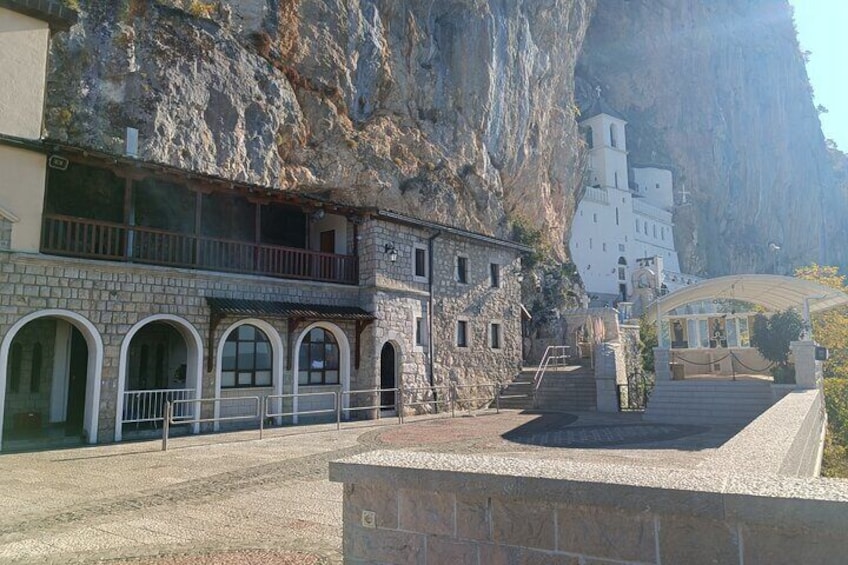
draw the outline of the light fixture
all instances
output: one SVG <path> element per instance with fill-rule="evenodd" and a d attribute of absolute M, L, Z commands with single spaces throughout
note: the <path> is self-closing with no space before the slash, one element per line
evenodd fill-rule
<path fill-rule="evenodd" d="M 521 283 L 524 281 L 524 274 L 522 271 L 518 271 L 517 273 L 517 277 L 516 277 L 518 282 Z"/>
<path fill-rule="evenodd" d="M 384 247 L 384 253 L 389 255 L 389 260 L 393 263 L 397 261 L 398 257 L 398 253 L 396 248 L 393 242 L 391 243 L 386 243 Z"/>
<path fill-rule="evenodd" d="M 314 221 L 318 221 L 324 218 L 325 216 L 325 212 L 323 208 L 317 208 L 311 215 L 311 219 Z"/>

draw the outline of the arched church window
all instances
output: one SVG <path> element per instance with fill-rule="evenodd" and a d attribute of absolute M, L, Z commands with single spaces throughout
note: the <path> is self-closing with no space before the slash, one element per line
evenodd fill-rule
<path fill-rule="evenodd" d="M 593 149 L 593 129 L 590 127 L 588 127 L 585 132 L 585 141 L 589 149 Z"/>
<path fill-rule="evenodd" d="M 611 124 L 609 128 L 610 138 L 610 146 L 615 148 L 616 146 L 617 148 L 617 129 L 615 124 Z"/>
<path fill-rule="evenodd" d="M 313 328 L 304 338 L 301 344 L 299 352 L 299 359 L 298 382 L 302 385 L 313 385 L 338 384 L 340 371 L 340 356 L 339 347 L 332 333 L 322 328 Z"/>
<path fill-rule="evenodd" d="M 232 331 L 224 344 L 221 371 L 221 388 L 228 388 L 270 386 L 272 382 L 272 358 L 270 341 L 264 332 L 255 326 L 245 324 Z"/>

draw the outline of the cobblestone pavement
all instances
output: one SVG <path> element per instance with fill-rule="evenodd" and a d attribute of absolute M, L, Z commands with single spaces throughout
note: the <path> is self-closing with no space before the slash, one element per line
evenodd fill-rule
<path fill-rule="evenodd" d="M 255 431 L 172 439 L 170 450 L 162 453 L 160 441 L 0 456 L 0 563 L 110 563 L 114 565 L 228 565 L 261 563 L 271 565 L 341 563 L 341 485 L 327 481 L 328 461 L 373 449 L 407 449 L 566 458 L 604 462 L 692 467 L 733 434 L 733 430 L 686 429 L 641 424 L 638 415 L 540 415 L 508 411 L 453 418 L 407 419 L 408 424 L 351 424 L 338 431 L 329 426 L 269 431 L 261 441 Z M 592 449 L 565 449 L 551 446 L 581 445 Z"/>

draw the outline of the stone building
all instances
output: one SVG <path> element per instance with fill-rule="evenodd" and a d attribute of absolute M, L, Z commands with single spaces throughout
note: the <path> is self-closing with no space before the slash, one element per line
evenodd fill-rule
<path fill-rule="evenodd" d="M 519 285 L 520 255 L 529 249 L 515 243 L 374 208 L 359 208 L 141 161 L 132 155 L 107 154 L 41 139 L 45 67 L 50 32 L 73 25 L 75 14 L 49 1 L 0 1 L 0 65 L 7 79 L 0 86 L 0 298 L 0 439 L 4 448 L 18 438 L 80 438 L 90 443 L 117 441 L 157 425 L 165 401 L 219 399 L 211 402 L 177 403 L 176 415 L 227 418 L 254 413 L 259 398 L 276 395 L 266 406 L 275 413 L 331 411 L 337 401 L 345 418 L 374 417 L 378 409 L 395 410 L 398 402 L 395 392 L 373 393 L 376 388 L 403 390 L 405 404 L 432 396 L 440 385 L 504 382 L 515 376 L 521 363 Z"/>

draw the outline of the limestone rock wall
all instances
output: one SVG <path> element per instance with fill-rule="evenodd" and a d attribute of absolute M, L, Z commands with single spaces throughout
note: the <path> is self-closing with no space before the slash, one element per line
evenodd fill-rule
<path fill-rule="evenodd" d="M 836 187 L 793 24 L 791 10 L 787 0 L 693 0 L 641 1 L 599 0 L 580 60 L 578 74 L 590 90 L 600 84 L 608 101 L 629 119 L 628 136 L 631 163 L 672 166 L 678 188 L 683 185 L 691 192 L 690 205 L 677 207 L 674 214 L 678 250 L 685 270 L 714 276 L 734 272 L 789 272 L 792 267 L 813 261 L 845 265 L 848 261 L 842 242 L 846 241 L 846 195 Z M 778 254 L 769 251 L 770 240 L 782 246 Z"/>
<path fill-rule="evenodd" d="M 107 2 L 103 0 L 80 0 L 80 23 L 54 39 L 49 78 L 47 135 L 94 148 L 121 150 L 123 133 L 127 126 L 140 129 L 142 158 L 287 190 L 310 191 L 354 204 L 370 204 L 504 236 L 507 216 L 521 217 L 544 230 L 561 255 L 561 236 L 573 212 L 580 173 L 580 153 L 572 102 L 573 70 L 595 0 L 235 0 L 212 2 L 177 0 Z"/>

